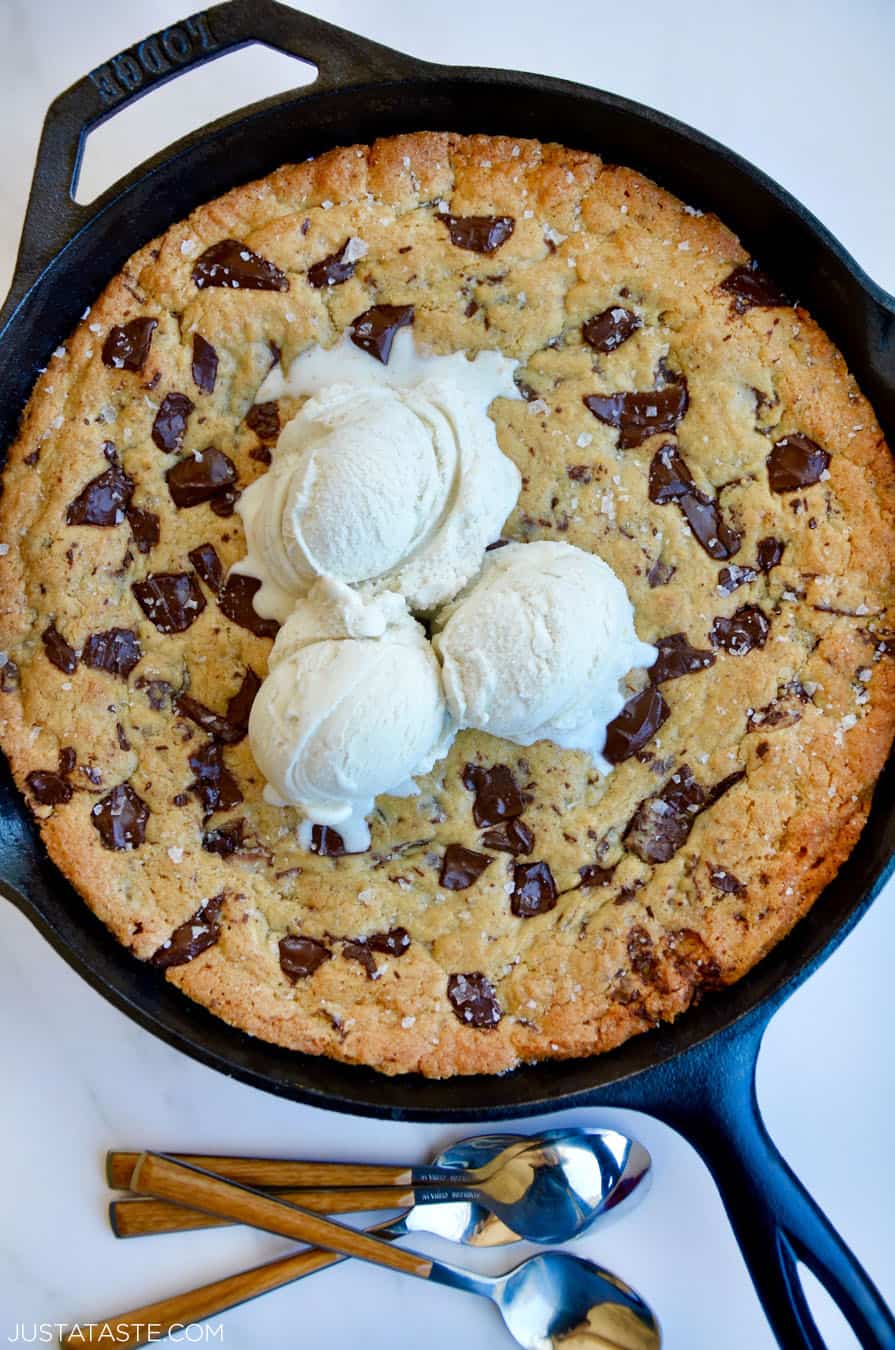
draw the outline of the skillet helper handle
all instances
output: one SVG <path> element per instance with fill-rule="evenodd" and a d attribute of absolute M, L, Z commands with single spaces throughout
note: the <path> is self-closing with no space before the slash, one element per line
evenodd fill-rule
<path fill-rule="evenodd" d="M 260 43 L 318 68 L 314 91 L 336 89 L 367 80 L 397 78 L 410 71 L 412 59 L 275 0 L 230 0 L 200 11 L 149 36 L 96 67 L 55 99 L 47 114 L 41 136 L 18 255 L 13 286 L 4 309 L 7 315 L 47 264 L 94 214 L 93 207 L 77 205 L 73 196 L 86 137 L 90 131 L 151 90 L 188 71 L 251 43 Z M 217 124 L 223 128 L 229 121 L 246 115 L 244 108 Z"/>
<path fill-rule="evenodd" d="M 807 1302 L 796 1262 L 802 1262 L 816 1276 L 843 1314 L 864 1350 L 895 1350 L 895 1318 L 871 1278 L 784 1160 L 768 1134 L 759 1109 L 755 1087 L 756 1061 L 765 1024 L 762 1020 L 744 1033 L 736 1028 L 692 1050 L 676 1068 L 674 1088 L 646 1107 L 675 1128 L 697 1149 L 713 1175 L 751 1277 L 773 1331 L 784 1350 L 826 1350 Z"/>

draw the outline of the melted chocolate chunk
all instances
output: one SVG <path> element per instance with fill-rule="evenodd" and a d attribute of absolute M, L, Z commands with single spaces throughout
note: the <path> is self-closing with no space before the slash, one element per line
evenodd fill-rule
<path fill-rule="evenodd" d="M 78 663 L 78 657 L 76 652 L 65 640 L 56 628 L 55 623 L 51 622 L 41 635 L 47 656 L 51 663 L 64 673 L 69 674 L 74 672 Z"/>
<path fill-rule="evenodd" d="M 513 877 L 514 887 L 511 897 L 511 910 L 514 915 L 521 918 L 527 918 L 552 910 L 557 902 L 557 891 L 554 878 L 547 862 L 539 861 L 525 864 L 516 863 L 513 867 Z"/>
<path fill-rule="evenodd" d="M 229 701 L 225 714 L 218 714 L 187 694 L 180 694 L 175 701 L 178 714 L 193 721 L 205 731 L 223 744 L 236 744 L 246 736 L 248 729 L 248 720 L 251 707 L 262 681 L 252 669 L 247 669 L 239 689 Z"/>
<path fill-rule="evenodd" d="M 699 650 L 690 645 L 684 633 L 675 633 L 657 640 L 655 644 L 658 649 L 658 655 L 656 661 L 649 671 L 650 682 L 657 685 L 712 666 L 716 659 L 714 653 L 708 650 Z"/>
<path fill-rule="evenodd" d="M 69 801 L 73 793 L 73 789 L 61 774 L 50 770 L 35 770 L 27 774 L 25 779 L 28 789 L 38 804 L 52 806 L 63 804 Z"/>
<path fill-rule="evenodd" d="M 347 852 L 342 835 L 327 825 L 313 824 L 311 834 L 310 851 L 320 856 L 331 857 L 344 856 Z"/>
<path fill-rule="evenodd" d="M 159 711 L 165 708 L 172 690 L 170 683 L 162 679 L 148 679 L 144 677 L 137 677 L 134 687 L 138 689 L 145 689 L 150 707 L 155 711 Z"/>
<path fill-rule="evenodd" d="M 254 609 L 253 598 L 262 583 L 256 578 L 238 574 L 231 574 L 219 595 L 218 602 L 224 615 L 238 625 L 247 629 L 257 636 L 265 638 L 274 638 L 279 630 L 279 625 L 276 620 L 262 618 Z"/>
<path fill-rule="evenodd" d="M 371 307 L 356 318 L 350 332 L 351 339 L 354 344 L 384 364 L 388 363 L 390 353 L 395 336 L 399 329 L 413 323 L 414 306 L 397 306 L 384 304 Z"/>
<path fill-rule="evenodd" d="M 708 789 L 694 778 L 688 765 L 682 765 L 659 792 L 641 802 L 625 830 L 624 838 L 629 848 L 644 862 L 653 864 L 667 862 L 687 840 L 697 816 L 745 776 L 742 771 L 738 771 Z"/>
<path fill-rule="evenodd" d="M 509 216 L 458 216 L 446 213 L 439 213 L 437 217 L 448 229 L 452 244 L 459 248 L 490 256 L 514 233 L 515 219 Z"/>
<path fill-rule="evenodd" d="M 222 746 L 213 738 L 190 755 L 188 762 L 195 776 L 188 788 L 199 800 L 206 818 L 216 812 L 229 810 L 243 801 L 243 795 L 234 777 L 224 763 Z"/>
<path fill-rule="evenodd" d="M 776 538 L 768 536 L 760 540 L 757 545 L 757 567 L 763 573 L 768 573 L 781 562 L 785 549 L 784 542 Z"/>
<path fill-rule="evenodd" d="M 730 594 L 743 585 L 748 584 L 756 579 L 758 572 L 753 567 L 731 564 L 731 566 L 721 569 L 718 574 L 718 589 L 725 594 Z"/>
<path fill-rule="evenodd" d="M 667 384 L 662 388 L 641 392 L 620 392 L 607 395 L 584 395 L 583 402 L 597 419 L 619 430 L 619 447 L 623 449 L 636 448 L 653 435 L 674 431 L 686 413 L 689 402 L 687 384 L 683 377 L 678 377 L 679 382 Z"/>
<path fill-rule="evenodd" d="M 284 974 L 293 982 L 310 977 L 322 964 L 331 959 L 332 954 L 325 944 L 314 938 L 288 935 L 279 941 L 279 961 Z"/>
<path fill-rule="evenodd" d="M 534 835 L 530 828 L 520 819 L 515 818 L 505 821 L 482 834 L 482 842 L 486 847 L 516 855 L 527 855 L 532 852 L 534 845 Z"/>
<path fill-rule="evenodd" d="M 206 832 L 202 836 L 202 846 L 204 850 L 222 857 L 229 857 L 243 849 L 246 824 L 245 819 L 241 817 Z"/>
<path fill-rule="evenodd" d="M 491 856 L 475 852 L 457 844 L 451 844 L 446 849 L 442 862 L 439 880 L 441 886 L 449 890 L 459 891 L 467 888 L 475 883 L 485 870 L 494 860 Z"/>
<path fill-rule="evenodd" d="M 342 954 L 345 959 L 358 962 L 363 966 L 368 979 L 375 979 L 379 977 L 374 954 L 363 939 L 344 939 L 342 946 Z"/>
<path fill-rule="evenodd" d="M 639 317 L 631 311 L 621 306 L 613 306 L 590 318 L 582 325 L 582 336 L 585 342 L 595 350 L 605 354 L 615 350 L 631 337 L 642 325 Z"/>
<path fill-rule="evenodd" d="M 120 722 L 116 722 L 116 738 L 120 749 L 125 752 L 130 751 L 131 744 L 126 735 L 124 728 Z"/>
<path fill-rule="evenodd" d="M 400 926 L 385 932 L 376 933 L 364 938 L 343 940 L 343 955 L 346 959 L 358 961 L 363 965 L 368 978 L 373 979 L 377 978 L 379 973 L 374 957 L 374 951 L 397 958 L 403 956 L 409 948 L 411 940 L 406 930 Z"/>
<path fill-rule="evenodd" d="M 139 605 L 145 615 L 162 634 L 185 632 L 195 621 L 206 607 L 206 602 L 194 574 L 190 572 L 174 573 L 162 572 L 148 575 L 144 580 L 133 583 L 132 588 Z"/>
<path fill-rule="evenodd" d="M 109 331 L 102 348 L 102 361 L 107 367 L 135 372 L 141 371 L 148 356 L 154 331 L 157 326 L 157 319 L 142 317 L 133 320 L 122 326 L 113 326 Z"/>
<path fill-rule="evenodd" d="M 629 931 L 626 945 L 631 971 L 647 984 L 657 984 L 660 978 L 660 966 L 655 954 L 653 941 L 644 926 L 634 924 Z"/>
<path fill-rule="evenodd" d="M 245 423 L 258 437 L 262 441 L 275 442 L 279 436 L 280 428 L 280 422 L 278 405 L 276 401 L 253 405 L 246 414 Z"/>
<path fill-rule="evenodd" d="M 216 382 L 218 366 L 218 356 L 214 346 L 199 334 L 195 333 L 193 337 L 192 363 L 191 370 L 193 381 L 202 392 L 210 394 L 214 392 Z"/>
<path fill-rule="evenodd" d="M 344 283 L 354 275 L 357 260 L 346 258 L 351 242 L 350 238 L 345 240 L 341 248 L 312 265 L 307 271 L 307 280 L 312 287 L 319 289 Z"/>
<path fill-rule="evenodd" d="M 103 848 L 115 851 L 127 851 L 139 847 L 145 839 L 146 826 L 150 813 L 148 805 L 134 790 L 128 782 L 115 786 L 110 793 L 91 807 L 91 822 L 98 831 Z"/>
<path fill-rule="evenodd" d="M 82 658 L 85 664 L 95 669 L 100 669 L 125 680 L 141 659 L 142 653 L 136 633 L 130 629 L 116 627 L 111 629 L 89 635 L 82 650 Z"/>
<path fill-rule="evenodd" d="M 188 556 L 196 572 L 209 589 L 216 595 L 221 589 L 223 574 L 223 569 L 221 561 L 213 544 L 208 541 L 189 551 Z"/>
<path fill-rule="evenodd" d="M 668 564 L 657 558 L 650 568 L 647 574 L 647 580 L 650 587 L 655 588 L 668 584 L 675 573 L 676 569 L 673 565 Z"/>
<path fill-rule="evenodd" d="M 578 869 L 580 878 L 580 887 L 584 889 L 607 886 L 612 883 L 615 867 L 605 868 L 597 864 L 588 864 Z"/>
<path fill-rule="evenodd" d="M 648 496 L 651 501 L 659 505 L 675 503 L 683 513 L 696 539 L 709 556 L 717 560 L 730 559 L 739 549 L 742 539 L 724 520 L 718 501 L 697 488 L 689 469 L 675 445 L 670 443 L 660 447 L 652 459 L 649 472 Z"/>
<path fill-rule="evenodd" d="M 491 1029 L 500 1022 L 502 1014 L 493 986 L 487 976 L 480 972 L 450 974 L 447 984 L 447 996 L 458 1021 L 477 1029 Z"/>
<path fill-rule="evenodd" d="M 736 267 L 721 284 L 721 289 L 734 296 L 733 306 L 737 313 L 743 314 L 752 307 L 780 307 L 789 306 L 790 302 L 766 274 L 759 269 L 755 259 L 751 259 L 747 264 Z"/>
<path fill-rule="evenodd" d="M 0 692 L 7 693 L 11 693 L 18 689 L 19 685 L 19 670 L 17 665 L 12 659 L 7 657 L 0 666 Z"/>
<path fill-rule="evenodd" d="M 643 690 L 628 699 L 621 711 L 607 726 L 603 755 L 612 764 L 618 764 L 628 759 L 643 747 L 655 734 L 668 717 L 670 711 L 661 693 L 654 684 L 648 684 Z"/>
<path fill-rule="evenodd" d="M 767 461 L 769 484 L 771 491 L 781 494 L 795 491 L 817 483 L 828 468 L 830 461 L 830 454 L 808 437 L 796 432 L 775 442 Z"/>
<path fill-rule="evenodd" d="M 257 254 L 240 241 L 233 239 L 224 239 L 206 249 L 196 262 L 192 272 L 192 279 L 198 288 L 214 287 L 285 292 L 289 290 L 289 281 L 285 274 L 270 261 Z"/>
<path fill-rule="evenodd" d="M 227 493 L 236 480 L 236 469 L 231 459 L 212 445 L 203 450 L 186 456 L 166 472 L 165 476 L 172 499 L 178 509 L 190 508 Z"/>
<path fill-rule="evenodd" d="M 172 391 L 166 395 L 155 417 L 151 432 L 152 440 L 159 449 L 165 452 L 173 452 L 181 449 L 189 417 L 195 406 L 190 398 L 180 392 Z"/>
<path fill-rule="evenodd" d="M 160 542 L 160 523 L 158 515 L 148 510 L 130 505 L 126 511 L 127 522 L 130 526 L 134 541 L 139 552 L 145 554 L 149 552 Z"/>
<path fill-rule="evenodd" d="M 204 902 L 189 919 L 174 929 L 170 937 L 155 952 L 150 958 L 150 964 L 162 970 L 188 963 L 215 944 L 220 936 L 220 913 L 226 897 L 223 892 Z"/>
<path fill-rule="evenodd" d="M 723 867 L 707 864 L 707 868 L 710 882 L 715 889 L 724 894 L 742 895 L 746 890 L 746 886 L 731 872 Z"/>
<path fill-rule="evenodd" d="M 716 617 L 709 638 L 714 647 L 721 647 L 734 656 L 743 656 L 756 648 L 760 649 L 764 647 L 771 627 L 770 621 L 759 606 L 747 604 L 739 607 L 731 618 Z"/>
<path fill-rule="evenodd" d="M 134 482 L 119 465 L 115 464 L 89 482 L 67 508 L 66 519 L 69 525 L 112 526 L 122 523 L 135 488 Z"/>
<path fill-rule="evenodd" d="M 58 755 L 58 771 L 61 776 L 69 776 L 74 770 L 76 765 L 76 752 L 74 747 L 69 746 L 60 748 Z"/>
<path fill-rule="evenodd" d="M 499 825 L 503 822 L 521 815 L 525 808 L 525 802 L 509 768 L 502 764 L 487 768 L 469 763 L 464 769 L 462 780 L 465 787 L 476 794 L 473 806 L 473 815 L 476 825 L 481 829 Z"/>
<path fill-rule="evenodd" d="M 773 700 L 762 708 L 753 708 L 748 710 L 747 717 L 747 731 L 755 731 L 780 730 L 796 724 L 801 720 L 801 713 L 797 708 L 785 706 L 777 700 Z"/>
<path fill-rule="evenodd" d="M 693 930 L 683 928 L 669 934 L 665 944 L 665 951 L 678 970 L 693 986 L 693 1003 L 697 1002 L 705 990 L 722 988 L 725 984 L 718 962 L 700 935 Z"/>

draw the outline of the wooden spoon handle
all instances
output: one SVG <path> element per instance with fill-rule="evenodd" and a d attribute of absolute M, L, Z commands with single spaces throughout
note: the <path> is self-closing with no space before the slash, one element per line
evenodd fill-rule
<path fill-rule="evenodd" d="M 277 1188 L 341 1186 L 359 1187 L 376 1186 L 409 1186 L 413 1180 L 413 1168 L 374 1164 L 370 1165 L 190 1154 L 167 1154 L 177 1160 L 249 1186 Z M 114 1189 L 130 1190 L 132 1174 L 141 1154 L 137 1152 L 111 1151 L 106 1156 L 107 1183 Z"/>
<path fill-rule="evenodd" d="M 248 1188 L 162 1155 L 148 1153 L 140 1156 L 130 1183 L 135 1191 L 178 1203 L 226 1218 L 362 1259 L 424 1279 L 432 1273 L 433 1261 L 418 1254 L 389 1246 L 386 1242 L 302 1209 L 290 1203 Z"/>
<path fill-rule="evenodd" d="M 116 1346 L 126 1350 L 159 1340 L 173 1329 L 188 1326 L 346 1259 L 339 1254 L 312 1248 L 249 1270 L 223 1278 L 191 1291 L 160 1300 L 123 1314 L 92 1323 L 81 1323 L 71 1332 L 61 1338 L 61 1345 L 75 1350 L 83 1345 Z"/>
<path fill-rule="evenodd" d="M 124 1199 L 109 1204 L 109 1220 L 116 1237 L 126 1238 L 196 1230 L 229 1225 L 233 1220 L 214 1216 L 167 1201 L 151 1199 Z M 275 1198 L 289 1201 L 315 1213 L 330 1214 L 402 1209 L 412 1206 L 416 1201 L 416 1191 L 395 1187 L 376 1187 L 321 1190 L 294 1188 L 276 1192 Z"/>

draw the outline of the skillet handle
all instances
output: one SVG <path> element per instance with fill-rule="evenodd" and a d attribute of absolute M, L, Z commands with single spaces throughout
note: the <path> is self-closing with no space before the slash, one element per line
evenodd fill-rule
<path fill-rule="evenodd" d="M 314 91 L 330 90 L 373 79 L 401 78 L 416 64 L 411 58 L 273 0 L 230 0 L 197 13 L 142 40 L 94 69 L 55 99 L 45 117 L 11 291 L 4 308 L 4 321 L 46 265 L 96 212 L 97 204 L 82 207 L 73 200 L 84 144 L 90 131 L 148 92 L 191 69 L 251 43 L 260 43 L 318 67 Z M 244 108 L 215 124 L 220 127 L 246 114 Z M 118 192 L 114 185 L 100 200 L 103 204 Z"/>
<path fill-rule="evenodd" d="M 767 1132 L 759 1110 L 754 1082 L 757 1057 L 767 1018 L 762 1016 L 744 1030 L 741 1026 L 715 1036 L 667 1067 L 666 1081 L 651 1090 L 642 1107 L 670 1124 L 696 1148 L 713 1175 L 748 1269 L 774 1334 L 784 1350 L 824 1350 L 824 1344 L 804 1294 L 797 1262 L 803 1262 L 827 1289 L 865 1350 L 895 1350 L 895 1318 L 865 1270 L 781 1156 Z"/>

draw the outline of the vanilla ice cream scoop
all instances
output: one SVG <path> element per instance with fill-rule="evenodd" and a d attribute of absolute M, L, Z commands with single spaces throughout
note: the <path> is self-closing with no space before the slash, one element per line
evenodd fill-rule
<path fill-rule="evenodd" d="M 449 709 L 458 726 L 478 729 L 525 746 L 546 738 L 565 748 L 587 750 L 604 771 L 610 766 L 601 757 L 607 726 L 625 704 L 619 680 L 634 667 L 648 667 L 655 661 L 656 649 L 636 638 L 632 607 L 623 584 L 605 561 L 561 541 L 506 545 L 489 553 L 480 577 L 438 616 L 434 646 L 441 660 L 444 686 Z"/>
<path fill-rule="evenodd" d="M 295 603 L 291 617 L 279 632 L 270 655 L 269 672 L 256 697 L 250 714 L 249 735 L 253 757 L 267 780 L 264 797 L 275 805 L 296 804 L 305 816 L 298 837 L 307 848 L 313 824 L 328 825 L 340 834 L 347 852 L 364 851 L 371 841 L 366 819 L 378 794 L 410 795 L 417 791 L 413 777 L 426 771 L 446 752 L 455 731 L 444 698 L 438 663 L 420 625 L 409 615 L 403 598 L 390 592 L 367 602 L 341 582 L 324 579 L 314 584 L 307 597 Z"/>
<path fill-rule="evenodd" d="M 483 352 L 471 362 L 462 352 L 448 356 L 420 355 L 409 330 L 397 334 L 386 366 L 346 339 L 330 350 L 315 348 L 295 359 L 287 377 L 274 371 L 259 391 L 258 399 L 311 395 L 280 434 L 270 469 L 243 492 L 238 505 L 247 536 L 247 555 L 234 569 L 262 580 L 253 602 L 259 614 L 285 622 L 294 604 L 321 575 L 331 577 L 373 595 L 392 590 L 404 596 L 412 610 L 428 612 L 455 595 L 478 571 L 483 551 L 498 535 L 518 496 L 521 478 L 516 467 L 500 450 L 488 409 L 495 396 L 519 397 L 512 378 L 516 363 L 494 352 Z"/>

